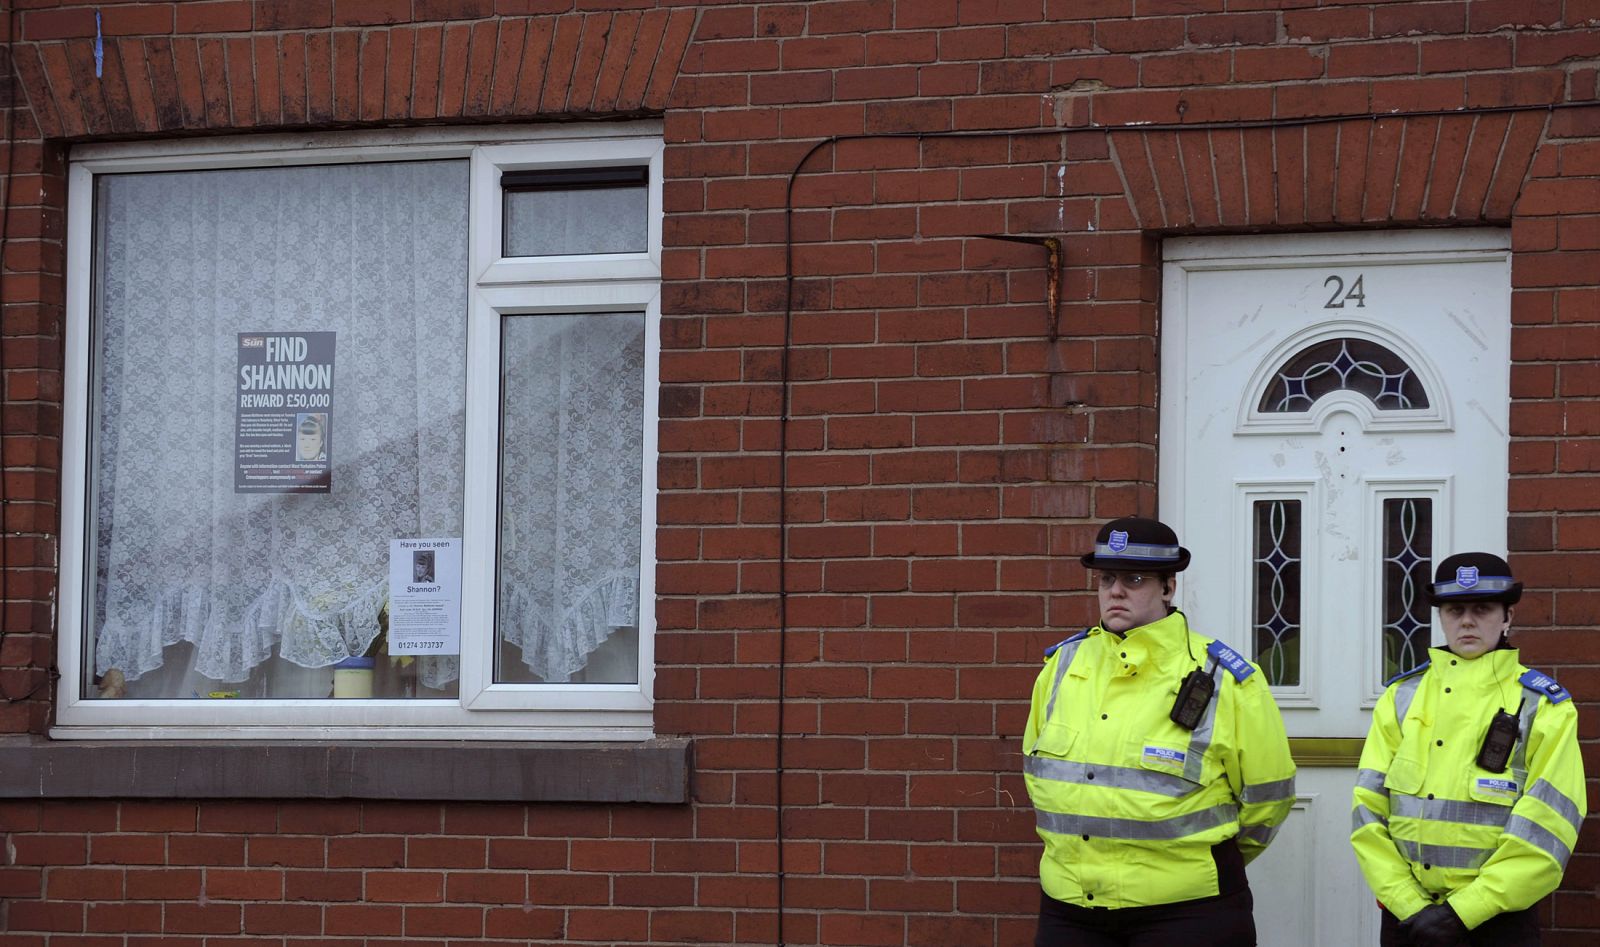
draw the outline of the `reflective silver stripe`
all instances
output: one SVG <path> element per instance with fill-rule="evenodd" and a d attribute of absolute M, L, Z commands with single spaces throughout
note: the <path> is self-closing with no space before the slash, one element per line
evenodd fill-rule
<path fill-rule="evenodd" d="M 1264 847 L 1268 846 L 1277 833 L 1279 826 L 1259 825 L 1253 825 L 1242 828 L 1238 837 L 1255 842 Z"/>
<path fill-rule="evenodd" d="M 1211 673 L 1213 685 L 1213 693 L 1200 722 L 1192 733 L 1184 768 L 1184 776 L 1197 783 L 1201 780 L 1203 765 L 1203 757 L 1211 742 L 1216 711 L 1221 699 L 1221 669 L 1213 658 Z"/>
<path fill-rule="evenodd" d="M 1295 794 L 1295 781 L 1293 776 L 1286 779 L 1244 786 L 1241 796 L 1241 801 L 1247 804 L 1270 802 L 1293 798 Z"/>
<path fill-rule="evenodd" d="M 1100 838 L 1132 840 L 1169 840 L 1182 838 L 1234 822 L 1237 818 L 1237 808 L 1230 803 L 1165 820 L 1151 821 L 1086 816 L 1036 809 L 1036 822 L 1039 828 L 1053 833 L 1067 835 L 1087 835 Z"/>
<path fill-rule="evenodd" d="M 1352 823 L 1351 828 L 1352 834 L 1366 825 L 1373 824 L 1387 825 L 1387 820 L 1366 806 L 1358 804 L 1352 809 Z"/>
<path fill-rule="evenodd" d="M 1178 560 L 1180 556 L 1178 546 L 1139 544 L 1128 543 L 1120 550 L 1114 550 L 1109 544 L 1095 543 L 1095 557 L 1118 559 L 1138 559 L 1163 562 L 1173 562 Z"/>
<path fill-rule="evenodd" d="M 1357 774 L 1356 787 L 1365 789 L 1385 796 L 1389 794 L 1385 784 L 1386 774 L 1372 769 L 1360 769 Z"/>
<path fill-rule="evenodd" d="M 1524 698 L 1519 716 L 1519 735 L 1515 744 L 1510 764 L 1518 786 L 1526 786 L 1526 747 L 1538 708 L 1544 696 L 1543 692 L 1530 688 L 1524 687 Z"/>
<path fill-rule="evenodd" d="M 1558 789 L 1546 780 L 1539 779 L 1527 793 L 1527 795 L 1545 804 L 1565 819 L 1573 828 L 1575 833 L 1581 831 L 1583 818 L 1577 805 Z"/>
<path fill-rule="evenodd" d="M 1404 858 L 1411 862 L 1423 864 L 1429 867 L 1448 868 L 1480 868 L 1493 853 L 1495 849 L 1482 849 L 1437 845 L 1427 845 L 1403 839 L 1395 839 L 1394 843 Z"/>
<path fill-rule="evenodd" d="M 1437 583 L 1433 583 L 1433 591 L 1436 596 L 1447 596 L 1465 594 L 1480 594 L 1488 592 L 1501 592 L 1509 590 L 1515 583 L 1515 579 L 1508 577 L 1480 577 L 1472 586 L 1464 586 L 1455 581 Z"/>
<path fill-rule="evenodd" d="M 1422 677 L 1427 673 L 1423 672 L 1400 682 L 1396 686 L 1394 704 L 1397 726 L 1402 724 Z"/>
<path fill-rule="evenodd" d="M 1044 718 L 1040 723 L 1040 729 L 1051 718 L 1056 701 L 1060 694 L 1062 681 L 1079 647 L 1085 639 L 1080 639 L 1062 645 L 1056 653 L 1057 657 L 1057 667 L 1052 687 L 1051 695 L 1048 701 Z"/>
<path fill-rule="evenodd" d="M 1505 829 L 1505 834 L 1521 839 L 1544 851 L 1556 860 L 1558 864 L 1564 868 L 1570 856 L 1570 848 L 1555 835 L 1536 823 L 1522 816 L 1518 815 L 1512 817 Z"/>
<path fill-rule="evenodd" d="M 1511 810 L 1510 806 L 1456 800 L 1428 799 L 1397 793 L 1391 799 L 1390 819 L 1414 819 L 1433 822 L 1447 822 L 1496 827 L 1504 827 L 1507 823 Z"/>
<path fill-rule="evenodd" d="M 1199 784 L 1184 779 L 1176 775 L 1142 769 L 1076 762 L 1032 755 L 1024 759 L 1026 773 L 1037 778 L 1069 783 L 1101 786 L 1147 792 L 1176 798 L 1184 796 L 1201 788 Z"/>

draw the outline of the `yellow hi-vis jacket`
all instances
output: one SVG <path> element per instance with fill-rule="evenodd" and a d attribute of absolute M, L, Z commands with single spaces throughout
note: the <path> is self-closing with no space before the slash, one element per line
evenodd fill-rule
<path fill-rule="evenodd" d="M 1577 716 L 1567 692 L 1552 680 L 1519 664 L 1516 649 L 1498 649 L 1468 660 L 1442 649 L 1431 649 L 1431 661 L 1392 683 L 1377 705 L 1361 758 L 1354 798 L 1351 840 L 1361 869 L 1380 903 L 1404 921 L 1430 904 L 1445 900 L 1470 930 L 1498 914 L 1527 908 L 1557 888 L 1586 811 L 1584 775 L 1576 734 Z M 1484 771 L 1476 762 L 1491 720 L 1499 709 L 1518 716 L 1518 737 L 1505 772 Z"/>
<path fill-rule="evenodd" d="M 1220 894 L 1212 847 L 1233 838 L 1246 862 L 1266 848 L 1294 802 L 1294 772 L 1282 719 L 1259 669 L 1224 645 L 1189 631 L 1181 611 L 1160 620 L 1120 635 L 1097 627 L 1053 647 L 1035 684 L 1023 743 L 1025 779 L 1045 847 L 1039 871 L 1044 892 L 1058 901 L 1086 907 L 1115 908 L 1167 904 Z M 1216 690 L 1192 733 L 1168 719 L 1183 678 L 1199 667 L 1211 676 Z"/>

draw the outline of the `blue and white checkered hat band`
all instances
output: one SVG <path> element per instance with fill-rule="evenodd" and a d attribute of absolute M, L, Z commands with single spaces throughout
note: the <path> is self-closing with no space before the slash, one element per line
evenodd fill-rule
<path fill-rule="evenodd" d="M 1094 554 L 1096 558 L 1149 561 L 1154 562 L 1176 562 L 1179 558 L 1179 546 L 1135 544 L 1130 543 L 1116 551 L 1107 543 L 1095 543 Z"/>
<path fill-rule="evenodd" d="M 1433 583 L 1433 596 L 1442 598 L 1463 595 L 1477 595 L 1510 591 L 1515 583 L 1514 578 L 1508 577 L 1480 576 L 1475 584 L 1466 587 L 1456 581 Z"/>

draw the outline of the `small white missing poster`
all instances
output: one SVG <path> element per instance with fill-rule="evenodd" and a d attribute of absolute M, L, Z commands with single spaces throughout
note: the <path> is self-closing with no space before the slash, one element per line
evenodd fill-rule
<path fill-rule="evenodd" d="M 390 654 L 456 655 L 460 653 L 461 538 L 393 539 L 390 546 L 388 650 Z"/>

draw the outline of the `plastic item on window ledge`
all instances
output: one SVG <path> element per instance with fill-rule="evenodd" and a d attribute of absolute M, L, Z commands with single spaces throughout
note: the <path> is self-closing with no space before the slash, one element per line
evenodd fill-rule
<path fill-rule="evenodd" d="M 404 696 L 413 697 L 415 685 L 412 668 L 416 661 L 415 657 L 408 655 L 393 655 L 387 653 L 387 635 L 389 615 L 388 601 L 384 601 L 377 614 L 378 632 L 369 643 L 362 655 L 348 657 L 333 665 L 331 697 L 338 699 Z M 390 671 L 397 668 L 402 672 L 398 681 Z M 398 683 L 401 693 L 392 693 Z"/>
<path fill-rule="evenodd" d="M 368 657 L 350 657 L 339 662 L 333 666 L 331 697 L 336 698 L 372 698 L 374 691 L 374 671 L 375 659 Z"/>

